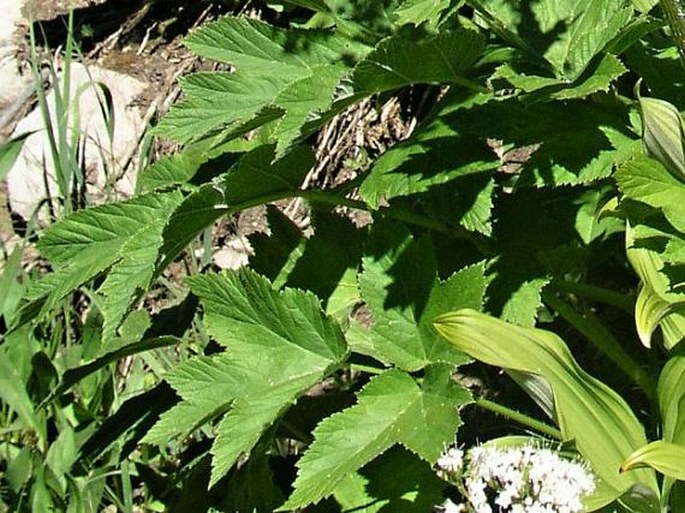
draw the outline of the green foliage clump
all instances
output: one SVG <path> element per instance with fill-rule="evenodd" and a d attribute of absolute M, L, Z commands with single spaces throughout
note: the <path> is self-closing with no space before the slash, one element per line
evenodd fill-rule
<path fill-rule="evenodd" d="M 182 150 L 151 165 L 140 177 L 136 197 L 77 211 L 44 230 L 37 245 L 53 270 L 20 293 L 24 301 L 0 304 L 8 330 L 0 347 L 0 395 L 7 440 L 2 443 L 1 500 L 19 510 L 95 511 L 106 502 L 133 512 L 134 503 L 153 511 L 427 511 L 455 490 L 431 469 L 454 439 L 463 444 L 536 431 L 586 460 L 599 482 L 586 503 L 587 510 L 658 512 L 683 506 L 683 391 L 685 180 L 684 87 L 676 43 L 655 2 L 610 0 L 517 1 L 351 0 L 295 0 L 269 4 L 275 23 L 228 15 L 199 28 L 185 40 L 192 53 L 222 64 L 223 71 L 194 73 L 181 79 L 184 96 L 156 126 L 155 134 L 182 144 Z M 353 179 L 332 187 L 312 187 L 312 171 L 323 157 L 311 147 L 316 135 L 361 104 L 379 107 L 397 101 L 417 125 L 406 138 L 376 156 Z M 217 221 L 266 204 L 269 234 L 252 234 L 249 268 L 216 272 L 197 249 L 211 250 L 211 228 Z M 140 305 L 162 283 L 174 298 L 168 308 L 150 316 Z M 122 394 L 111 365 L 131 356 L 140 367 Z M 277 205 L 294 197 L 304 202 L 309 221 L 305 229 L 287 217 Z M 87 317 L 76 320 L 64 304 L 76 294 L 88 299 Z M 183 283 L 170 283 L 168 268 L 191 260 Z M 367 211 L 372 223 L 354 223 L 342 213 Z M 521 391 L 476 361 L 502 368 Z"/>

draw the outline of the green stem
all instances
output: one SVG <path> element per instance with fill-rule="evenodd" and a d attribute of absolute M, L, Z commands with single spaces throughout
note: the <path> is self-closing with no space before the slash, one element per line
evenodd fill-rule
<path fill-rule="evenodd" d="M 647 373 L 623 348 L 619 342 L 599 319 L 589 312 L 579 313 L 569 304 L 555 295 L 543 290 L 543 301 L 591 342 L 637 385 L 642 389 L 652 403 L 656 405 L 656 389 L 654 381 Z"/>
<path fill-rule="evenodd" d="M 372 209 L 364 201 L 347 198 L 329 191 L 317 190 L 302 190 L 296 192 L 295 195 L 312 202 L 336 206 L 342 206 L 367 211 L 389 219 L 392 219 L 445 234 L 452 237 L 469 240 L 482 254 L 489 255 L 491 251 L 485 242 L 476 235 L 461 227 L 452 227 L 430 218 L 408 210 L 399 209 L 395 207 L 382 208 L 376 211 Z"/>
<path fill-rule="evenodd" d="M 482 408 L 512 420 L 520 424 L 528 427 L 534 430 L 559 440 L 563 440 L 563 436 L 560 430 L 525 414 L 521 413 L 497 403 L 488 400 L 483 398 L 477 398 L 474 404 Z"/>
<path fill-rule="evenodd" d="M 681 59 L 681 63 L 685 66 L 685 9 L 684 0 L 660 0 L 660 5 L 666 16 L 668 22 Z"/>
<path fill-rule="evenodd" d="M 592 285 L 563 280 L 555 280 L 551 283 L 551 287 L 558 291 L 572 294 L 583 297 L 587 299 L 617 307 L 632 316 L 634 312 L 634 300 L 630 297 L 617 292 Z"/>
<path fill-rule="evenodd" d="M 348 364 L 349 368 L 355 370 L 375 375 L 379 375 L 385 371 L 385 369 L 383 369 L 371 366 L 360 364 Z"/>
<path fill-rule="evenodd" d="M 263 195 L 242 203 L 229 205 L 216 205 L 212 208 L 213 218 L 207 220 L 208 226 L 222 216 L 234 214 L 247 209 L 278 201 L 299 197 L 311 202 L 334 206 L 340 206 L 367 211 L 378 216 L 396 220 L 442 233 L 448 236 L 458 239 L 465 239 L 471 242 L 483 255 L 489 256 L 493 254 L 488 245 L 487 240 L 460 227 L 452 227 L 408 210 L 403 210 L 393 207 L 375 210 L 363 201 L 348 198 L 333 191 L 295 189 Z M 166 255 L 156 269 L 157 276 L 172 262 L 197 234 L 194 233 L 174 240 L 172 245 L 166 248 Z"/>

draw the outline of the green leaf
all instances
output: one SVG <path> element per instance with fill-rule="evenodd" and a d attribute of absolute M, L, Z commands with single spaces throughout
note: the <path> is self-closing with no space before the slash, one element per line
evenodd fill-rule
<path fill-rule="evenodd" d="M 590 376 L 581 369 L 562 340 L 552 333 L 537 329 L 519 327 L 471 310 L 462 310 L 441 316 L 435 322 L 436 329 L 456 348 L 485 363 L 501 367 L 509 373 L 558 425 L 565 440 L 573 440 L 581 455 L 591 463 L 594 472 L 612 488 L 617 498 L 634 485 L 640 484 L 648 486 L 654 495 L 658 496 L 656 478 L 652 471 L 642 470 L 630 475 L 617 473 L 617 469 L 632 452 L 646 444 L 644 429 L 624 400 L 600 381 Z"/>
<path fill-rule="evenodd" d="M 492 218 L 494 199 L 496 190 L 495 179 L 490 171 L 470 174 L 455 179 L 440 187 L 433 187 L 426 192 L 417 196 L 419 203 L 430 217 L 448 226 L 455 227 L 462 227 L 469 231 L 482 233 L 487 236 L 492 235 Z"/>
<path fill-rule="evenodd" d="M 47 450 L 47 435 L 45 426 L 36 412 L 32 401 L 26 389 L 23 381 L 18 375 L 11 362 L 7 359 L 4 353 L 0 359 L 0 397 L 5 405 L 17 414 L 21 425 L 26 429 L 31 430 L 37 438 L 38 443 L 41 450 Z"/>
<path fill-rule="evenodd" d="M 284 2 L 294 5 L 307 8 L 319 12 L 328 12 L 329 8 L 325 0 L 284 0 Z"/>
<path fill-rule="evenodd" d="M 20 154 L 26 139 L 36 132 L 27 132 L 17 136 L 10 140 L 0 145 L 0 181 L 4 180 L 6 176 L 12 168 Z"/>
<path fill-rule="evenodd" d="M 458 307 L 481 308 L 485 289 L 484 264 L 478 264 L 462 270 L 443 282 L 438 279 L 434 252 L 430 239 L 426 236 L 416 240 L 400 224 L 376 222 L 363 257 L 363 271 L 358 277 L 361 296 L 373 314 L 374 324 L 369 330 L 353 324 L 347 335 L 353 350 L 373 356 L 388 364 L 393 364 L 407 371 L 416 371 L 431 363 L 448 362 L 456 365 L 466 362 L 464 355 L 451 349 L 436 335 L 431 326 L 432 319 L 437 315 Z"/>
<path fill-rule="evenodd" d="M 657 3 L 658 5 L 658 0 L 633 0 L 633 4 L 634 4 L 636 9 L 643 13 L 648 13 Z"/>
<path fill-rule="evenodd" d="M 182 80 L 181 85 L 188 95 L 185 99 L 174 105 L 155 128 L 156 134 L 184 143 L 198 139 L 214 130 L 232 127 L 256 117 L 261 110 L 272 102 L 283 89 L 298 79 L 286 75 L 270 74 L 266 76 L 251 75 L 241 72 L 229 73 L 209 72 L 190 75 Z"/>
<path fill-rule="evenodd" d="M 481 54 L 484 46 L 484 38 L 476 31 L 460 29 L 422 37 L 415 34 L 410 30 L 402 31 L 380 42 L 372 52 L 355 67 L 352 78 L 355 92 L 366 95 L 396 89 L 407 85 L 421 83 L 459 83 Z"/>
<path fill-rule="evenodd" d="M 650 443 L 632 453 L 621 465 L 620 472 L 627 472 L 637 468 L 646 467 L 650 467 L 669 477 L 679 480 L 685 481 L 685 467 L 682 462 L 685 461 L 685 446 L 676 444 L 663 440 L 659 440 Z"/>
<path fill-rule="evenodd" d="M 6 325 L 10 324 L 10 320 L 23 296 L 25 292 L 25 286 L 21 282 L 21 278 L 23 273 L 22 262 L 24 251 L 22 245 L 17 245 L 4 263 L 4 267 L 0 279 L 0 288 L 3 292 L 3 296 L 0 299 L 0 316 L 4 317 Z"/>
<path fill-rule="evenodd" d="M 80 381 L 109 364 L 118 361 L 124 357 L 132 355 L 162 347 L 179 344 L 181 339 L 170 336 L 166 336 L 133 342 L 101 356 L 87 363 L 67 369 L 62 376 L 59 386 L 54 389 L 50 394 L 50 398 L 56 397 L 62 394 L 71 387 Z"/>
<path fill-rule="evenodd" d="M 339 288 L 341 280 L 352 270 L 352 296 L 358 296 L 356 282 L 356 273 L 361 257 L 366 230 L 360 230 L 348 219 L 334 213 L 314 208 L 311 215 L 314 234 L 305 240 L 303 245 L 298 248 L 296 259 L 287 276 L 286 285 L 295 288 L 311 291 L 319 297 L 326 308 L 333 293 Z M 320 265 L 323 261 L 327 265 Z"/>
<path fill-rule="evenodd" d="M 136 298 L 138 293 L 144 293 L 151 284 L 154 277 L 156 263 L 158 256 L 158 250 L 163 242 L 162 233 L 167 223 L 167 219 L 174 207 L 180 203 L 180 197 L 176 197 L 173 202 L 161 207 L 165 215 L 148 224 L 134 237 L 123 243 L 120 249 L 120 259 L 111 269 L 98 291 L 106 297 L 102 307 L 102 313 L 104 318 L 102 339 L 105 346 L 115 337 L 117 329 L 126 315 L 130 306 Z"/>
<path fill-rule="evenodd" d="M 345 68 L 327 65 L 314 68 L 312 75 L 293 82 L 281 90 L 274 100 L 274 105 L 284 110 L 285 114 L 274 130 L 273 137 L 277 142 L 276 157 L 281 156 L 301 134 L 301 127 L 310 116 L 316 115 L 329 108 L 333 100 L 335 90 Z"/>
<path fill-rule="evenodd" d="M 38 243 L 38 249 L 54 264 L 55 272 L 33 286 L 30 296 L 41 304 L 37 315 L 45 315 L 64 297 L 111 267 L 110 274 L 100 289 L 109 299 L 103 311 L 106 327 L 105 336 L 109 340 L 128 309 L 138 289 L 145 289 L 151 280 L 163 229 L 172 211 L 180 202 L 182 197 L 180 192 L 143 195 L 121 203 L 114 203 L 82 210 L 61 220 L 48 228 Z"/>
<path fill-rule="evenodd" d="M 303 251 L 306 241 L 299 227 L 279 209 L 273 205 L 268 205 L 266 217 L 270 235 L 258 232 L 248 237 L 255 254 L 250 256 L 249 262 L 252 269 L 271 280 L 275 289 L 279 289 L 285 284 L 288 276 Z"/>
<path fill-rule="evenodd" d="M 182 402 L 162 415 L 155 427 L 146 435 L 145 441 L 164 444 L 170 437 L 186 433 L 228 410 L 220 424 L 212 449 L 213 459 L 210 487 L 225 475 L 241 454 L 249 452 L 265 430 L 302 394 L 329 374 L 346 357 L 347 348 L 339 327 L 324 315 L 316 296 L 289 288 L 281 292 L 274 291 L 268 282 L 253 272 L 245 269 L 238 272 L 198 276 L 190 279 L 191 289 L 202 301 L 205 311 L 205 324 L 208 334 L 229 350 L 216 356 L 193 358 L 174 368 L 165 378 L 182 398 Z"/>
<path fill-rule="evenodd" d="M 227 16 L 215 22 L 205 24 L 198 30 L 186 38 L 185 43 L 189 49 L 200 56 L 230 64 L 240 72 L 261 77 L 275 76 L 297 79 L 305 75 L 311 75 L 314 67 L 340 61 L 345 53 L 360 48 L 326 31 L 293 29 L 287 30 L 277 28 L 260 21 L 243 17 L 235 17 Z"/>
<path fill-rule="evenodd" d="M 639 234 L 641 226 L 633 227 L 628 223 L 626 229 L 626 252 L 628 260 L 640 278 L 641 282 L 635 306 L 635 323 L 640 340 L 645 347 L 651 347 L 651 338 L 657 326 L 661 325 L 664 336 L 664 343 L 668 350 L 678 343 L 685 335 L 685 319 L 682 315 L 685 308 L 685 297 L 672 292 L 669 279 L 664 272 L 664 264 L 659 254 L 648 247 L 641 247 Z M 657 165 L 657 161 L 650 161 Z"/>
<path fill-rule="evenodd" d="M 291 196 L 296 196 L 302 182 L 314 163 L 313 155 L 311 149 L 303 147 L 297 148 L 279 160 L 274 161 L 274 148 L 270 146 L 261 146 L 242 157 L 230 170 L 210 183 L 204 185 L 188 197 L 172 215 L 164 232 L 164 244 L 161 251 L 164 258 L 160 267 L 167 265 L 197 235 L 219 218 L 252 207 Z"/>
<path fill-rule="evenodd" d="M 368 464 L 356 474 L 349 475 L 340 482 L 332 494 L 344 511 L 352 511 L 360 513 L 382 513 L 390 508 L 402 508 L 402 513 L 425 513 L 444 500 L 443 493 L 448 484 L 438 477 L 431 466 L 400 446 L 396 446 Z"/>
<path fill-rule="evenodd" d="M 664 366 L 659 377 L 657 389 L 662 422 L 662 437 L 664 441 L 674 443 L 681 447 L 685 446 L 685 357 L 681 352 L 672 356 Z M 683 485 L 675 482 L 675 476 L 666 476 L 662 487 L 664 498 L 670 494 L 674 501 L 678 499 L 678 490 Z M 685 329 L 680 336 L 685 336 Z"/>
<path fill-rule="evenodd" d="M 455 433 L 461 422 L 455 408 L 470 401 L 469 393 L 451 380 L 451 366 L 440 365 L 427 368 L 423 382 L 420 387 L 410 375 L 398 370 L 390 370 L 372 379 L 359 394 L 357 404 L 322 421 L 314 432 L 315 440 L 298 463 L 298 476 L 294 485 L 294 491 L 281 510 L 292 509 L 316 502 L 330 495 L 346 477 L 398 442 L 429 463 L 434 464 L 445 446 L 454 440 Z"/>
<path fill-rule="evenodd" d="M 563 100 L 585 98 L 590 95 L 601 91 L 608 92 L 611 83 L 627 71 L 624 65 L 614 55 L 606 54 L 597 65 L 596 69 L 587 77 L 581 77 L 577 80 L 570 83 L 566 80 L 558 78 L 545 77 L 517 71 L 511 63 L 504 64 L 496 70 L 494 78 L 502 78 L 516 88 L 528 93 L 536 92 L 538 95 L 557 100 Z"/>
<path fill-rule="evenodd" d="M 285 498 L 281 489 L 274 481 L 274 471 L 267 455 L 262 454 L 252 455 L 248 461 L 228 475 L 226 486 L 222 490 L 223 498 L 217 510 L 222 511 L 260 513 L 272 513 L 278 506 L 284 502 Z M 199 490 L 199 493 L 206 493 L 206 490 Z"/>
<path fill-rule="evenodd" d="M 681 180 L 685 179 L 685 127 L 679 111 L 671 104 L 663 100 L 652 98 L 640 98 L 640 105 L 643 129 L 643 145 L 645 153 L 662 163 L 668 171 Z"/>
<path fill-rule="evenodd" d="M 678 354 L 671 357 L 661 371 L 657 388 L 663 429 L 662 436 L 665 441 L 685 446 L 685 356 Z"/>
<path fill-rule="evenodd" d="M 417 25 L 425 24 L 430 27 L 437 26 L 441 13 L 450 6 L 450 0 L 405 0 L 394 13 L 395 17 L 395 22 L 397 25 L 412 24 Z"/>
<path fill-rule="evenodd" d="M 624 195 L 629 198 L 662 210 L 670 223 L 681 232 L 685 232 L 685 183 L 677 179 L 658 161 L 645 156 L 640 156 L 629 160 L 620 167 L 615 175 L 619 188 Z"/>
<path fill-rule="evenodd" d="M 567 31 L 546 49 L 545 58 L 555 67 L 558 77 L 573 81 L 577 79 L 591 62 L 631 19 L 633 9 L 622 2 L 611 0 L 541 0 L 535 4 L 534 13 L 538 20 L 545 20 L 543 24 L 550 29 L 560 22 L 567 26 Z"/>
<path fill-rule="evenodd" d="M 369 51 L 366 47 L 343 38 L 329 31 L 293 29 L 283 30 L 257 20 L 229 16 L 203 26 L 186 39 L 187 46 L 198 55 L 230 64 L 236 69 L 232 72 L 210 72 L 193 74 L 183 79 L 181 84 L 187 97 L 174 106 L 155 129 L 155 133 L 184 143 L 217 135 L 220 143 L 271 122 L 276 114 L 285 116 L 272 140 L 278 141 L 278 155 L 282 154 L 299 134 L 301 125 L 311 116 L 330 105 L 336 85 L 347 68 L 346 64 Z"/>
<path fill-rule="evenodd" d="M 375 163 L 360 188 L 360 195 L 374 208 L 394 198 L 424 192 L 435 186 L 440 185 L 460 177 L 497 169 L 500 165 L 499 161 L 483 140 L 460 136 L 459 124 L 453 122 L 452 118 L 439 116 L 419 128 L 410 139 L 395 146 L 383 154 Z M 468 147 L 468 151 L 463 150 Z"/>
<path fill-rule="evenodd" d="M 487 268 L 490 281 L 487 292 L 487 311 L 509 322 L 526 327 L 534 327 L 542 304 L 541 291 L 554 275 L 566 276 L 570 273 L 583 272 L 585 268 L 576 256 L 578 235 L 573 222 L 581 208 L 584 195 L 583 189 L 566 190 L 562 196 L 556 190 L 546 189 L 520 188 L 514 194 L 499 195 L 494 213 L 496 222 L 493 230 L 497 257 Z"/>
<path fill-rule="evenodd" d="M 650 348 L 652 336 L 657 327 L 661 324 L 665 335 L 664 343 L 667 349 L 671 349 L 685 334 L 682 321 L 676 320 L 675 315 L 680 315 L 685 312 L 685 297 L 679 301 L 666 299 L 647 284 L 641 284 L 635 306 L 635 322 L 639 338 L 645 347 Z M 668 328 L 663 324 L 668 320 Z M 678 337 L 676 331 L 680 332 Z M 672 333 L 666 331 L 670 329 Z"/>
<path fill-rule="evenodd" d="M 166 156 L 144 169 L 142 173 L 138 176 L 137 189 L 139 192 L 144 193 L 162 189 L 186 183 L 197 171 L 204 159 L 187 151 L 170 156 Z"/>

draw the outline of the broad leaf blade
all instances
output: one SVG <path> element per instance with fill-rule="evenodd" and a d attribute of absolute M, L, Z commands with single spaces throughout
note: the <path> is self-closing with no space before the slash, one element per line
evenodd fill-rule
<path fill-rule="evenodd" d="M 650 443 L 632 453 L 622 464 L 620 468 L 621 472 L 626 472 L 643 467 L 650 467 L 658 471 L 668 477 L 683 481 L 685 481 L 685 465 L 682 464 L 685 460 L 685 446 L 676 444 L 662 440 L 658 440 Z"/>
<path fill-rule="evenodd" d="M 370 330 L 355 326 L 349 334 L 351 344 L 354 350 L 370 355 L 409 371 L 416 371 L 431 363 L 448 362 L 456 365 L 465 362 L 464 355 L 447 347 L 433 331 L 430 323 L 437 314 L 461 307 L 481 308 L 486 284 L 483 265 L 477 265 L 462 270 L 443 282 L 438 280 L 434 252 L 430 239 L 426 237 L 415 240 L 402 225 L 391 223 L 375 223 L 363 260 L 364 271 L 358 276 L 361 295 L 374 316 L 374 324 Z"/>
<path fill-rule="evenodd" d="M 419 386 L 408 374 L 398 370 L 390 370 L 376 377 L 359 393 L 358 404 L 328 418 L 319 424 L 314 433 L 315 441 L 298 463 L 299 471 L 294 485 L 295 490 L 282 509 L 292 509 L 316 502 L 332 493 L 343 479 L 395 444 L 400 443 L 433 465 L 446 444 L 451 442 L 461 421 L 455 407 L 470 401 L 469 393 L 451 380 L 451 367 L 442 365 L 427 368 L 423 385 Z"/>
<path fill-rule="evenodd" d="M 546 402 L 552 399 L 554 418 L 566 440 L 573 440 L 580 453 L 592 464 L 593 471 L 614 489 L 616 498 L 636 484 L 647 485 L 658 496 L 656 479 L 653 471 L 643 470 L 631 475 L 616 473 L 619 466 L 632 452 L 646 444 L 643 427 L 623 399 L 601 382 L 585 373 L 576 363 L 563 341 L 551 333 L 536 329 L 518 327 L 474 311 L 463 310 L 441 316 L 436 321 L 436 329 L 452 344 L 479 360 L 514 373 L 518 381 L 529 394 L 534 391 L 526 386 L 528 379 L 545 382 L 541 396 L 532 395 L 539 402 Z"/>
<path fill-rule="evenodd" d="M 678 354 L 671 357 L 662 370 L 657 388 L 659 403 L 662 419 L 663 431 L 662 435 L 664 440 L 685 446 L 685 356 Z"/>
<path fill-rule="evenodd" d="M 681 179 L 685 179 L 685 127 L 679 111 L 671 104 L 663 100 L 652 98 L 640 98 L 640 105 L 643 128 L 643 146 L 646 154 L 662 163 L 670 172 Z"/>
<path fill-rule="evenodd" d="M 352 76 L 355 92 L 366 95 L 394 89 L 416 83 L 458 83 L 468 71 L 483 51 L 484 41 L 483 37 L 475 31 L 461 29 L 442 32 L 436 35 L 413 40 L 408 33 L 399 33 L 384 40 L 363 60 L 356 67 Z"/>
<path fill-rule="evenodd" d="M 160 421 L 146 436 L 147 441 L 162 443 L 171 436 L 186 433 L 201 424 L 227 411 L 228 413 L 221 422 L 212 450 L 213 458 L 210 486 L 223 477 L 241 454 L 249 452 L 262 434 L 299 396 L 329 374 L 347 356 L 347 348 L 338 325 L 325 316 L 316 297 L 311 294 L 291 289 L 278 292 L 263 278 L 248 270 L 244 269 L 235 273 L 209 274 L 189 279 L 192 291 L 201 298 L 205 311 L 205 323 L 208 333 L 228 349 L 219 356 L 194 358 L 178 366 L 168 375 L 167 380 L 183 399 L 181 403 L 162 415 Z"/>

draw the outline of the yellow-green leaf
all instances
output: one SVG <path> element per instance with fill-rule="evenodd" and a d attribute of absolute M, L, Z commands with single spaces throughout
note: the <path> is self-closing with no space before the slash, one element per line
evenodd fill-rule
<path fill-rule="evenodd" d="M 671 104 L 663 100 L 652 98 L 640 98 L 643 127 L 643 145 L 646 154 L 658 160 L 672 173 L 681 179 L 685 178 L 685 152 L 683 146 L 685 130 L 679 111 Z"/>
<path fill-rule="evenodd" d="M 685 480 L 685 446 L 679 445 L 662 440 L 658 440 L 642 447 L 629 456 L 620 466 L 620 471 L 623 473 L 644 467 L 650 467 L 669 477 L 679 480 Z"/>
<path fill-rule="evenodd" d="M 594 471 L 608 486 L 613 487 L 615 499 L 638 483 L 651 489 L 653 496 L 658 495 L 655 474 L 646 468 L 629 474 L 618 475 L 617 469 L 626 458 L 636 450 L 646 444 L 645 434 L 642 426 L 624 400 L 606 385 L 584 372 L 575 361 L 565 343 L 553 333 L 542 330 L 515 326 L 476 311 L 464 309 L 437 317 L 435 328 L 456 348 L 483 362 L 501 367 L 515 379 L 538 404 L 551 406 L 552 417 L 560 428 L 564 439 L 573 440 L 580 453 L 590 462 Z"/>

